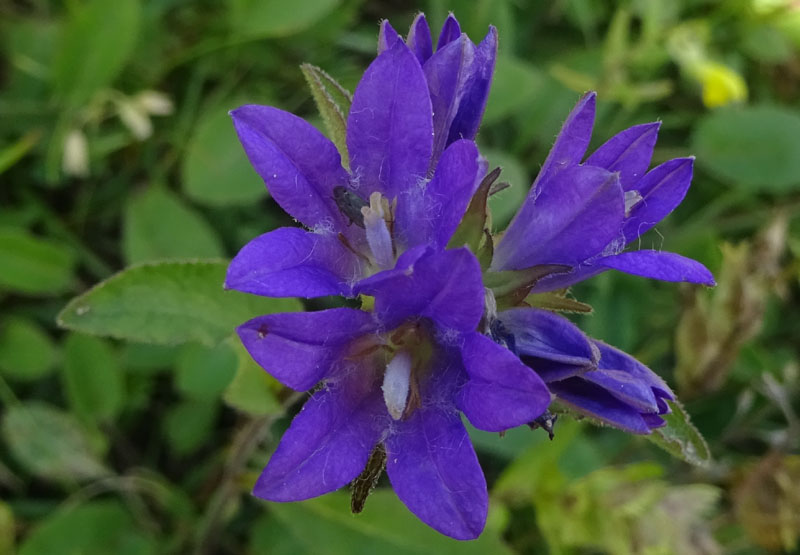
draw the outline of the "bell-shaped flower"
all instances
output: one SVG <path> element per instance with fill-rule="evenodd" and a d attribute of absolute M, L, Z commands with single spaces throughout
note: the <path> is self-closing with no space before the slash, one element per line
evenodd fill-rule
<path fill-rule="evenodd" d="M 277 203 L 310 231 L 284 227 L 255 238 L 238 253 L 227 270 L 226 287 L 260 295 L 311 297 L 330 295 L 357 296 L 359 280 L 394 267 L 396 259 L 409 249 L 424 249 L 426 245 L 444 248 L 459 222 L 487 166 L 471 140 L 461 139 L 450 143 L 436 162 L 433 157 L 435 134 L 431 98 L 423 69 L 414 53 L 401 41 L 396 41 L 370 64 L 354 94 L 347 123 L 346 140 L 350 171 L 345 169 L 336 146 L 314 127 L 297 116 L 269 106 L 246 105 L 231 112 L 235 126 L 246 153 Z"/>
<path fill-rule="evenodd" d="M 539 265 L 554 264 L 569 266 L 571 271 L 542 278 L 532 290 L 540 292 L 563 288 L 610 269 L 664 281 L 684 281 L 714 286 L 712 274 L 699 262 L 673 253 L 656 250 L 623 250 L 672 212 L 682 201 L 690 185 L 694 159 L 690 157 L 670 160 L 648 171 L 659 128 L 659 123 L 637 125 L 615 135 L 584 160 L 591 136 L 595 112 L 595 92 L 585 94 L 569 115 L 534 183 L 529 194 L 495 248 L 491 267 L 494 271 L 517 270 Z"/>
<path fill-rule="evenodd" d="M 330 492 L 357 480 L 363 472 L 374 473 L 374 461 L 383 462 L 395 493 L 419 519 L 442 533 L 458 539 L 473 539 L 482 532 L 487 514 L 488 497 L 485 479 L 460 416 L 461 411 L 479 429 L 499 432 L 539 418 L 550 402 L 550 394 L 542 380 L 511 352 L 476 330 L 484 315 L 484 292 L 478 260 L 466 249 L 444 251 L 428 248 L 408 251 L 399 258 L 396 269 L 374 275 L 361 283 L 361 290 L 374 298 L 374 311 L 345 308 L 261 316 L 242 325 L 238 331 L 244 345 L 257 362 L 284 385 L 297 390 L 315 391 L 291 424 L 254 487 L 254 495 L 272 501 L 298 501 Z"/>

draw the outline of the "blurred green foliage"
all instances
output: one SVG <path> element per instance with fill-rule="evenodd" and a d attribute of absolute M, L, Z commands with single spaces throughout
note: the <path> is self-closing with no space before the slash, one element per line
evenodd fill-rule
<path fill-rule="evenodd" d="M 800 387 L 798 293 L 800 241 L 800 7 L 787 0 L 558 0 L 428 0 L 412 7 L 385 0 L 70 0 L 0 0 L 0 552 L 33 555 L 60 553 L 521 553 L 742 554 L 800 549 Z M 472 430 L 494 499 L 487 529 L 480 541 L 464 545 L 437 535 L 408 514 L 383 481 L 361 515 L 351 516 L 343 493 L 293 505 L 263 504 L 247 493 L 302 398 L 283 389 L 250 360 L 231 331 L 254 314 L 302 309 L 296 300 L 259 299 L 220 289 L 227 258 L 253 236 L 292 222 L 270 199 L 239 146 L 226 112 L 243 103 L 272 104 L 322 124 L 338 117 L 332 112 L 317 115 L 312 94 L 332 93 L 325 75 L 299 64 L 310 61 L 351 90 L 373 56 L 379 20 L 388 17 L 399 31 L 407 28 L 417 9 L 426 11 L 435 29 L 452 9 L 475 41 L 494 23 L 501 37 L 496 77 L 478 143 L 513 187 L 491 198 L 495 227 L 505 226 L 544 158 L 560 125 L 581 91 L 592 88 L 600 93 L 595 145 L 626 126 L 658 119 L 664 122 L 654 160 L 697 154 L 695 181 L 684 204 L 641 244 L 693 256 L 714 269 L 720 286 L 711 291 L 608 274 L 576 287 L 572 294 L 595 307 L 594 314 L 574 317 L 586 331 L 634 354 L 675 386 L 714 458 L 709 466 L 692 467 L 639 438 L 561 418 L 552 443 L 540 432 L 513 430 L 503 438 Z"/>

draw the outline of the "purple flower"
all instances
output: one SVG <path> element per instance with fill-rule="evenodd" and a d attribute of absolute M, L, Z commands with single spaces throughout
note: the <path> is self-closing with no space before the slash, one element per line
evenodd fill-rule
<path fill-rule="evenodd" d="M 659 123 L 638 125 L 618 133 L 582 162 L 591 137 L 595 111 L 595 92 L 585 95 L 569 115 L 533 185 L 531 191 L 495 249 L 491 270 L 515 270 L 543 264 L 562 264 L 572 268 L 571 272 L 547 277 L 537 283 L 532 291 L 541 292 L 563 288 L 610 269 L 664 281 L 685 281 L 713 286 L 714 278 L 700 262 L 672 253 L 654 250 L 623 250 L 671 212 L 684 198 L 692 179 L 693 157 L 669 160 L 647 172 L 659 128 Z"/>
<path fill-rule="evenodd" d="M 646 434 L 666 423 L 660 416 L 671 412 L 666 400 L 675 400 L 675 396 L 663 380 L 648 368 L 625 353 L 600 341 L 588 338 L 573 324 L 563 317 L 548 311 L 529 308 L 514 308 L 500 313 L 498 317 L 508 338 L 513 338 L 513 351 L 545 381 L 549 389 L 563 405 L 611 426 L 633 433 Z"/>
<path fill-rule="evenodd" d="M 386 470 L 394 490 L 411 511 L 434 529 L 459 540 L 478 537 L 486 520 L 488 497 L 485 480 L 459 414 L 460 410 L 478 429 L 500 431 L 530 422 L 545 411 L 551 398 L 542 380 L 508 350 L 476 331 L 484 311 L 484 291 L 479 263 L 466 248 L 442 252 L 431 249 L 420 255 L 412 250 L 399 258 L 397 271 L 382 272 L 363 282 L 363 291 L 375 298 L 374 312 L 343 308 L 303 313 L 275 314 L 256 318 L 239 327 L 239 336 L 254 359 L 284 385 L 301 391 L 319 386 L 293 421 L 254 488 L 255 496 L 274 501 L 296 501 L 327 493 L 354 481 L 361 474 L 372 454 L 385 452 Z"/>
<path fill-rule="evenodd" d="M 402 41 L 396 41 L 369 66 L 355 92 L 348 119 L 346 139 L 350 171 L 346 170 L 334 144 L 307 122 L 287 112 L 267 106 L 246 105 L 231 112 L 235 126 L 248 157 L 279 205 L 310 231 L 294 228 L 281 228 L 254 239 L 239 252 L 228 269 L 226 287 L 265 296 L 291 296 L 358 295 L 360 279 L 394 267 L 396 257 L 413 248 L 422 249 L 427 245 L 444 248 L 459 222 L 487 166 L 471 140 L 461 139 L 449 143 L 438 162 L 433 158 L 434 144 L 442 131 L 435 129 L 428 84 L 419 60 Z"/>
<path fill-rule="evenodd" d="M 438 42 L 434 53 L 431 32 L 424 14 L 420 13 L 412 22 L 406 42 L 421 64 L 429 88 L 433 111 L 434 139 L 432 162 L 436 162 L 444 149 L 450 144 L 460 139 L 474 139 L 485 109 L 495 64 L 498 44 L 496 30 L 492 25 L 480 44 L 476 45 L 461 30 L 457 20 L 451 13 L 446 19 L 440 32 Z M 391 48 L 394 43 L 403 40 L 385 19 L 381 25 L 378 46 L 379 53 Z"/>

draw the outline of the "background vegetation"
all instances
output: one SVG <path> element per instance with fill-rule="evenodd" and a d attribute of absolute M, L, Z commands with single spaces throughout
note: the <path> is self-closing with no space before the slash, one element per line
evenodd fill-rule
<path fill-rule="evenodd" d="M 798 365 L 800 220 L 800 6 L 787 0 L 556 0 L 431 0 L 415 5 L 385 0 L 0 0 L 0 476 L 0 554 L 301 553 L 544 553 L 685 554 L 798 552 L 800 521 L 800 369 Z M 239 147 L 226 111 L 244 103 L 272 104 L 319 122 L 298 64 L 308 61 L 325 69 L 351 90 L 373 56 L 380 18 L 404 32 L 418 8 L 426 11 L 435 29 L 452 9 L 475 42 L 495 23 L 502 37 L 496 78 L 478 143 L 514 187 L 493 199 L 496 226 L 504 225 L 523 196 L 569 110 L 584 89 L 600 92 L 595 146 L 625 126 L 655 120 L 664 122 L 654 161 L 696 154 L 696 178 L 685 203 L 642 243 L 701 259 L 715 272 L 720 286 L 710 291 L 607 274 L 575 289 L 576 297 L 594 306 L 595 314 L 579 321 L 585 330 L 636 355 L 673 384 L 708 443 L 714 461 L 704 467 L 689 466 L 640 438 L 562 418 L 551 443 L 542 431 L 515 430 L 504 437 L 474 432 L 493 497 L 489 525 L 480 541 L 462 544 L 439 536 L 414 519 L 383 483 L 359 517 L 350 516 L 346 492 L 298 504 L 265 504 L 248 495 L 251 485 L 298 406 L 299 396 L 283 390 L 250 361 L 230 331 L 252 313 L 301 309 L 299 301 L 253 299 L 219 291 L 226 260 L 255 235 L 292 223 L 270 198 Z M 94 292 L 131 317 L 115 326 L 74 302 L 62 317 L 67 324 L 87 315 L 93 335 L 60 330 L 55 318 L 70 299 L 129 264 L 188 258 L 210 259 L 202 265 L 172 264 L 154 280 L 150 265 L 139 268 L 121 293 L 115 281 Z M 152 307 L 172 314 L 170 321 L 146 319 Z"/>

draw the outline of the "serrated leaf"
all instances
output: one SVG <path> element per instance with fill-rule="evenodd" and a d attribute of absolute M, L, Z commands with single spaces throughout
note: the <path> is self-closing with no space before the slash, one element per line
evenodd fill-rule
<path fill-rule="evenodd" d="M 91 334 L 147 343 L 174 344 L 195 341 L 211 347 L 231 334 L 237 325 L 260 314 L 300 310 L 303 306 L 295 299 L 279 299 L 260 297 L 222 289 L 228 262 L 220 260 L 187 261 L 151 263 L 129 268 L 113 276 L 70 302 L 58 316 L 58 322 L 62 327 Z"/>
<path fill-rule="evenodd" d="M 29 403 L 24 405 L 16 405 L 9 408 L 2 420 L 2 435 L 12 455 L 23 468 L 29 473 L 42 478 L 62 482 L 92 480 L 106 475 L 110 472 L 101 463 L 94 452 L 89 438 L 79 424 L 70 414 L 42 403 Z"/>
<path fill-rule="evenodd" d="M 786 108 L 762 105 L 749 107 L 720 109 L 706 116 L 697 124 L 692 137 L 692 146 L 697 155 L 697 162 L 723 179 L 751 191 L 787 192 L 796 190 L 800 184 L 800 143 L 797 139 L 800 134 L 800 112 Z"/>
<path fill-rule="evenodd" d="M 210 258 L 223 256 L 223 247 L 214 230 L 200 214 L 188 206 L 175 194 L 163 187 L 151 187 L 132 196 L 126 207 L 123 224 L 123 249 L 126 260 L 130 264 L 161 259 L 200 257 Z"/>
<path fill-rule="evenodd" d="M 238 364 L 235 376 L 223 395 L 224 402 L 234 408 L 255 416 L 264 416 L 270 414 L 278 414 L 283 412 L 283 408 L 277 398 L 275 393 L 283 387 L 254 361 L 238 339 L 235 341 Z"/>
<path fill-rule="evenodd" d="M 134 50 L 138 36 L 141 9 L 138 0 L 117 0 L 110 2 L 103 0 L 90 0 L 85 2 L 69 4 L 73 9 L 69 15 L 53 65 L 53 86 L 58 95 L 72 105 L 79 106 L 89 100 L 96 91 L 110 85 Z"/>
<path fill-rule="evenodd" d="M 267 196 L 268 192 L 263 182 L 251 166 L 239 141 L 227 110 L 219 108 L 211 110 L 201 117 L 188 144 L 182 167 L 182 190 L 186 196 L 199 203 L 212 206 L 222 206 L 245 205 L 257 202 Z"/>
<path fill-rule="evenodd" d="M 227 340 L 213 347 L 208 347 L 196 344 L 187 344 L 182 347 L 176 361 L 175 370 L 175 378 L 176 388 L 184 395 L 192 399 L 209 401 L 218 400 L 222 393 L 231 382 L 236 371 L 238 360 L 236 354 Z"/>
<path fill-rule="evenodd" d="M 69 289 L 73 282 L 73 271 L 75 260 L 72 251 L 60 243 L 36 237 L 21 229 L 1 229 L 0 237 L 0 289 L 7 289 L 26 294 L 51 296 L 61 293 Z"/>
<path fill-rule="evenodd" d="M 64 345 L 64 356 L 63 377 L 67 398 L 75 414 L 92 422 L 105 422 L 112 421 L 122 409 L 125 396 L 122 372 L 118 362 L 118 358 L 110 344 L 102 339 L 81 334 L 70 334 L 66 339 Z"/>
<path fill-rule="evenodd" d="M 251 38 L 286 36 L 303 30 L 314 24 L 336 8 L 341 0 L 294 0 L 290 2 L 283 0 L 235 0 L 228 3 L 232 10 L 231 15 L 233 31 L 238 36 L 243 36 Z"/>
<path fill-rule="evenodd" d="M 50 373 L 56 360 L 57 352 L 49 335 L 39 326 L 33 322 L 26 319 L 10 316 L 0 323 L 0 374 L 15 380 L 26 381 L 36 380 Z"/>
<path fill-rule="evenodd" d="M 89 554 L 112 553 L 119 555 L 154 555 L 157 551 L 157 547 L 152 540 L 138 530 L 135 522 L 119 502 L 111 500 L 103 500 L 70 507 L 52 514 L 34 527 L 20 547 L 19 555 L 49 555 L 57 553 L 72 554 Z"/>
<path fill-rule="evenodd" d="M 301 70 L 309 86 L 318 109 L 322 117 L 332 141 L 336 146 L 342 160 L 342 166 L 349 170 L 349 156 L 346 143 L 346 137 L 347 119 L 352 101 L 352 95 L 332 77 L 320 68 L 306 63 L 301 65 Z"/>
<path fill-rule="evenodd" d="M 705 440 L 697 429 L 691 422 L 688 414 L 678 401 L 668 402 L 672 410 L 671 414 L 661 416 L 667 422 L 666 426 L 656 429 L 646 437 L 674 456 L 696 466 L 707 466 L 711 461 L 711 453 Z"/>
<path fill-rule="evenodd" d="M 394 555 L 451 554 L 489 553 L 501 555 L 512 553 L 495 530 L 487 529 L 476 541 L 460 542 L 439 534 L 421 522 L 407 510 L 392 491 L 378 488 L 371 496 L 364 511 L 355 517 L 349 513 L 350 502 L 349 495 L 343 492 L 335 492 L 323 497 L 299 503 L 271 504 L 270 510 L 282 525 L 282 533 L 291 537 L 295 552 L 305 552 L 323 555 L 352 554 L 355 545 L 361 553 L 381 553 Z M 269 550 L 269 538 L 260 532 L 257 526 L 250 545 L 254 552 Z"/>

